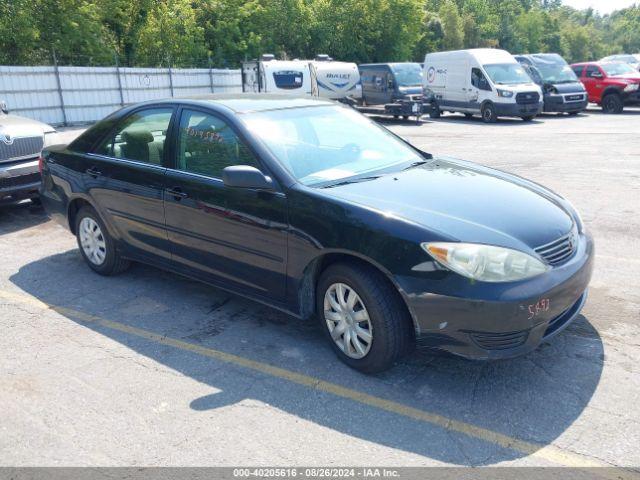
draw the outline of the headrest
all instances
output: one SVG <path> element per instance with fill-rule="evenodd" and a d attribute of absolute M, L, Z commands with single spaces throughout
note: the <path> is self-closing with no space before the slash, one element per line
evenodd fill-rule
<path fill-rule="evenodd" d="M 125 142 L 130 143 L 150 143 L 154 141 L 153 135 L 150 131 L 139 129 L 132 129 L 130 130 L 126 130 L 122 132 L 122 138 Z"/>

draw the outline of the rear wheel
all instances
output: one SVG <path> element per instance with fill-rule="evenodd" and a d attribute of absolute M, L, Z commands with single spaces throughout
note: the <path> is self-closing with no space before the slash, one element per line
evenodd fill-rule
<path fill-rule="evenodd" d="M 602 101 L 602 109 L 604 113 L 611 114 L 618 114 L 622 112 L 624 107 L 623 101 L 618 94 L 614 93 L 605 96 Z"/>
<path fill-rule="evenodd" d="M 494 105 L 491 103 L 487 103 L 483 105 L 482 110 L 482 118 L 485 123 L 495 123 L 497 120 L 497 116 L 496 114 Z"/>
<path fill-rule="evenodd" d="M 464 115 L 467 119 L 471 119 L 473 116 L 473 114 L 471 113 L 464 113 Z"/>
<path fill-rule="evenodd" d="M 366 373 L 372 373 L 385 370 L 409 351 L 412 344 L 412 324 L 405 307 L 386 279 L 378 272 L 370 268 L 355 264 L 336 264 L 329 267 L 322 273 L 317 286 L 317 313 L 331 346 L 342 361 L 351 367 Z"/>
<path fill-rule="evenodd" d="M 532 121 L 534 117 L 535 116 L 524 116 L 522 117 L 521 117 L 523 121 L 528 122 Z"/>
<path fill-rule="evenodd" d="M 568 112 L 568 115 L 571 116 L 576 116 L 580 113 L 576 111 L 577 112 Z"/>
<path fill-rule="evenodd" d="M 434 99 L 430 104 L 430 109 L 429 114 L 431 118 L 440 118 L 441 114 L 441 112 L 438 104 Z"/>
<path fill-rule="evenodd" d="M 115 275 L 129 268 L 130 262 L 122 258 L 116 249 L 113 241 L 98 214 L 92 207 L 84 206 L 79 211 L 76 216 L 76 221 L 75 230 L 78 244 L 81 254 L 91 269 L 102 275 Z"/>

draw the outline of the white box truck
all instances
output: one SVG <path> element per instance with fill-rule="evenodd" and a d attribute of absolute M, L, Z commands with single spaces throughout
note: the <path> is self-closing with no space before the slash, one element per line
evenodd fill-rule
<path fill-rule="evenodd" d="M 315 60 L 275 60 L 273 55 L 266 54 L 262 56 L 260 60 L 249 61 L 242 63 L 243 91 L 287 94 L 301 96 L 314 96 L 339 100 L 349 98 L 356 100 L 361 98 L 362 92 L 358 68 L 355 63 L 334 61 L 329 57 L 322 55 L 317 56 Z"/>
<path fill-rule="evenodd" d="M 543 107 L 543 98 L 541 89 L 530 77 L 512 55 L 506 51 L 497 49 L 470 49 L 465 50 L 430 53 L 425 56 L 423 76 L 424 101 L 429 103 L 427 110 L 432 118 L 438 118 L 442 111 L 459 112 L 468 117 L 479 114 L 486 123 L 495 122 L 498 117 L 519 117 L 528 122 L 541 112 Z"/>

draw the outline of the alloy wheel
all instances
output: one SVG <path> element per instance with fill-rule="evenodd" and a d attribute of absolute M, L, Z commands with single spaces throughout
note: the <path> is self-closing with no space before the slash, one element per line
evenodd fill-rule
<path fill-rule="evenodd" d="M 365 306 L 360 297 L 353 288 L 343 283 L 333 283 L 327 290 L 324 297 L 324 317 L 331 336 L 336 345 L 350 358 L 359 359 L 367 355 L 372 345 L 373 330 L 369 315 Z"/>

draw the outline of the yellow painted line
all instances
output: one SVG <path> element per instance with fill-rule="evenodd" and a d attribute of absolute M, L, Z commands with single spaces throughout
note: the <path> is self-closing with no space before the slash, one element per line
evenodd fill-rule
<path fill-rule="evenodd" d="M 631 472 L 621 469 L 614 468 L 609 464 L 558 448 L 552 445 L 546 445 L 525 441 L 485 428 L 437 414 L 378 397 L 310 376 L 221 351 L 186 342 L 149 331 L 81 312 L 74 309 L 48 304 L 28 295 L 0 290 L 0 298 L 10 302 L 52 310 L 66 316 L 85 322 L 89 322 L 165 345 L 238 366 L 353 401 L 385 411 L 440 427 L 449 431 L 455 432 L 563 466 L 581 468 L 608 467 L 601 473 L 610 472 L 610 478 L 627 478 Z"/>

